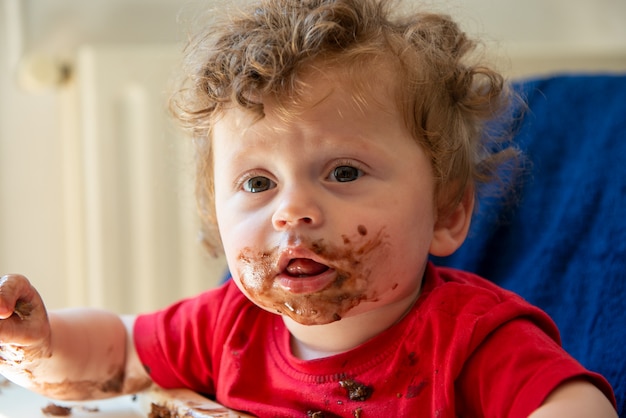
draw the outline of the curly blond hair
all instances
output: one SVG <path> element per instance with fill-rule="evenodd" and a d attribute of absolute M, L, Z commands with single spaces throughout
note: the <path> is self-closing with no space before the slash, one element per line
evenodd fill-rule
<path fill-rule="evenodd" d="M 468 192 L 474 193 L 477 184 L 492 181 L 502 163 L 516 156 L 515 148 L 494 147 L 494 137 L 488 134 L 487 123 L 503 114 L 513 96 L 499 73 L 477 61 L 472 53 L 477 46 L 449 16 L 437 13 L 419 12 L 404 16 L 394 16 L 391 0 L 262 0 L 246 9 L 239 9 L 224 20 L 211 25 L 192 39 L 187 47 L 181 84 L 171 99 L 170 108 L 174 116 L 194 137 L 197 154 L 196 192 L 203 228 L 203 241 L 214 253 L 220 246 L 215 217 L 211 142 L 212 128 L 217 116 L 228 106 L 237 105 L 263 116 L 262 97 L 297 97 L 303 76 L 313 64 L 344 68 L 355 73 L 382 65 L 394 70 L 396 96 L 408 129 L 430 158 L 435 176 L 436 199 L 440 215 L 453 210 Z"/>

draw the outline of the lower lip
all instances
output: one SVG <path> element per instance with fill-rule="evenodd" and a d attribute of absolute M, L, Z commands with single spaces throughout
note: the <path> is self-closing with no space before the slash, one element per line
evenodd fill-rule
<path fill-rule="evenodd" d="M 329 286 L 337 277 L 337 273 L 334 269 L 330 269 L 318 275 L 307 277 L 296 277 L 283 274 L 278 275 L 277 279 L 280 286 L 287 291 L 293 294 L 305 294 L 318 292 Z"/>

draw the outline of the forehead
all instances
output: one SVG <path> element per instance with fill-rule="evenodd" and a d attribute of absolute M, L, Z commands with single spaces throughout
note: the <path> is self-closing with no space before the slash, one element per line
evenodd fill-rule
<path fill-rule="evenodd" d="M 340 138 L 344 141 L 350 138 L 382 138 L 391 133 L 406 132 L 406 127 L 394 101 L 385 86 L 373 84 L 369 90 L 354 89 L 353 84 L 333 75 L 324 74 L 319 77 L 307 80 L 298 96 L 288 97 L 267 97 L 262 100 L 263 110 L 262 115 L 238 106 L 232 106 L 224 111 L 214 127 L 213 144 L 225 142 L 254 143 L 260 145 L 274 143 L 279 139 L 316 138 L 316 142 L 334 141 Z"/>
<path fill-rule="evenodd" d="M 270 118 L 275 124 L 301 123 L 303 118 L 316 114 L 320 117 L 349 116 L 354 118 L 372 112 L 380 112 L 395 117 L 400 114 L 398 95 L 398 84 L 389 65 L 377 64 L 373 62 L 367 65 L 329 63 L 325 61 L 318 61 L 307 66 L 306 70 L 299 73 L 298 77 L 293 79 L 288 87 L 279 92 L 262 95 L 252 94 L 248 97 L 260 106 L 250 109 L 231 103 L 223 107 L 216 120 L 216 124 L 222 123 L 226 119 L 233 128 L 242 129 L 252 126 L 261 120 L 267 122 Z"/>
<path fill-rule="evenodd" d="M 326 61 L 317 62 L 307 68 L 298 78 L 298 85 L 291 97 L 295 103 L 300 103 L 304 109 L 314 107 L 332 96 L 334 100 L 341 99 L 346 105 L 351 104 L 359 108 L 379 107 L 385 109 L 389 109 L 389 105 L 393 102 L 395 108 L 396 87 L 391 66 L 382 62 L 378 59 L 373 58 L 369 61 L 361 59 L 348 63 L 344 62 L 334 63 Z"/>

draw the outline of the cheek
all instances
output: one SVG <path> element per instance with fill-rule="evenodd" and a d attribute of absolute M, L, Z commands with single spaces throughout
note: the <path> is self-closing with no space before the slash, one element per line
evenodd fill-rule
<path fill-rule="evenodd" d="M 377 260 L 375 265 L 376 277 L 380 278 L 377 284 L 381 292 L 393 290 L 390 294 L 394 297 L 401 297 L 403 292 L 413 292 L 415 285 L 419 285 L 423 271 L 428 255 L 434 232 L 434 212 L 431 207 L 431 200 L 421 199 L 416 195 L 411 199 L 406 199 L 403 204 L 399 204 L 388 211 L 386 219 L 386 230 L 389 236 L 388 249 L 383 260 Z M 402 199 L 397 202 L 401 203 Z"/>
<path fill-rule="evenodd" d="M 225 255 L 230 268 L 233 273 L 237 270 L 236 267 L 238 262 L 240 262 L 239 256 L 243 248 L 264 248 L 261 244 L 258 231 L 253 227 L 246 228 L 240 223 L 228 216 L 222 218 L 218 218 L 218 223 L 220 230 Z"/>
<path fill-rule="evenodd" d="M 242 263 L 249 267 L 251 263 L 245 263 L 245 258 L 242 258 L 242 254 L 246 249 L 253 248 L 264 251 L 276 245 L 268 242 L 268 238 L 267 225 L 261 221 L 257 221 L 255 216 L 241 216 L 235 211 L 229 210 L 218 213 L 218 224 L 224 252 L 228 265 L 230 271 L 234 278 L 238 279 L 239 273 L 242 269 Z"/>

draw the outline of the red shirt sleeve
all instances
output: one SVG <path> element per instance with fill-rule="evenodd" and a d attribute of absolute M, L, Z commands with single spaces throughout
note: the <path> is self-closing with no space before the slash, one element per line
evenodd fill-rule
<path fill-rule="evenodd" d="M 134 342 L 139 358 L 155 383 L 163 388 L 189 388 L 200 393 L 211 395 L 215 393 L 215 364 L 219 364 L 221 354 L 219 341 L 224 337 L 220 333 L 230 325 L 223 323 L 224 308 L 236 309 L 232 301 L 242 296 L 234 284 L 229 282 L 222 287 L 208 291 L 190 299 L 183 300 L 164 309 L 137 317 L 134 328 Z"/>
<path fill-rule="evenodd" d="M 475 415 L 494 416 L 505 416 L 513 418 L 525 418 L 540 406 L 548 395 L 561 384 L 568 380 L 576 378 L 586 379 L 599 388 L 615 404 L 614 396 L 611 387 L 603 377 L 587 370 L 563 350 L 558 343 L 530 320 L 522 318 L 505 323 L 492 333 L 476 350 L 468 360 L 458 381 L 460 398 L 466 411 L 481 411 Z"/>

